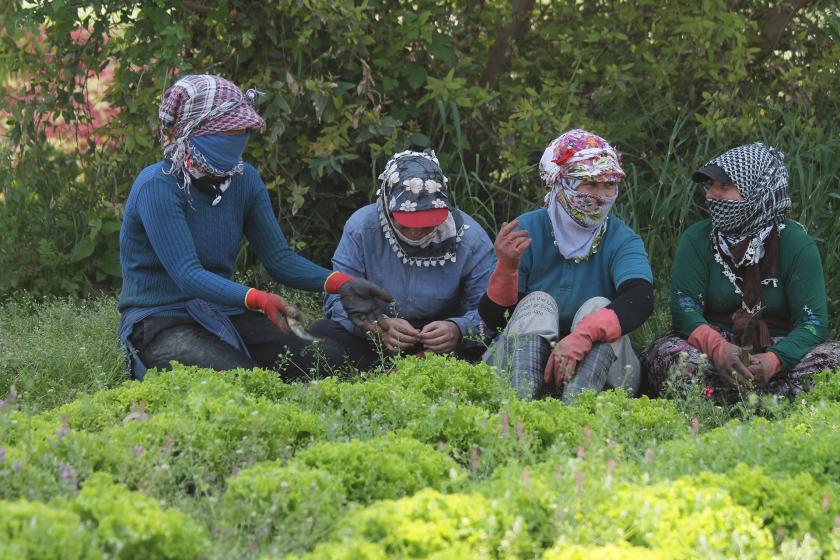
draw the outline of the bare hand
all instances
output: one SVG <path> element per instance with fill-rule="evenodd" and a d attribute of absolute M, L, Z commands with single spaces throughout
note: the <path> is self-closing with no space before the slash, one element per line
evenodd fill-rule
<path fill-rule="evenodd" d="M 736 387 L 747 388 L 751 388 L 754 381 L 754 375 L 740 359 L 741 349 L 738 345 L 727 343 L 725 350 L 715 357 L 715 366 L 721 379 Z"/>
<path fill-rule="evenodd" d="M 774 375 L 780 371 L 780 363 L 776 355 L 771 352 L 750 355 L 750 365 L 748 369 L 753 374 L 756 384 L 760 385 L 764 385 L 770 381 Z"/>
<path fill-rule="evenodd" d="M 431 322 L 424 326 L 420 333 L 420 339 L 423 345 L 425 351 L 441 353 L 446 353 L 455 349 L 460 340 L 461 333 L 457 325 L 451 321 L 444 320 Z"/>
<path fill-rule="evenodd" d="M 420 339 L 420 331 L 412 326 L 409 322 L 404 319 L 396 318 L 383 318 L 378 321 L 384 331 L 383 336 L 383 342 L 387 350 L 394 352 L 401 350 L 407 350 L 416 344 Z"/>
<path fill-rule="evenodd" d="M 513 231 L 518 224 L 516 220 L 513 221 L 503 224 L 494 242 L 494 247 L 498 264 L 507 269 L 514 270 L 518 269 L 521 257 L 525 250 L 531 245 L 532 241 L 526 230 Z"/>

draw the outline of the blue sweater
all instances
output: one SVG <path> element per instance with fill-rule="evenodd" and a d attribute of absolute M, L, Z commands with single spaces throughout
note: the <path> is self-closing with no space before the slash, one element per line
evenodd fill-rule
<path fill-rule="evenodd" d="M 311 291 L 321 291 L 330 272 L 294 252 L 288 245 L 274 215 L 266 188 L 255 168 L 246 164 L 244 173 L 234 176 L 219 205 L 211 206 L 211 197 L 192 187 L 188 198 L 175 176 L 164 173 L 170 162 L 158 162 L 144 169 L 134 182 L 127 201 L 120 236 L 120 259 L 123 276 L 123 286 L 119 301 L 119 311 L 183 303 L 197 298 L 229 308 L 244 309 L 244 298 L 249 288 L 231 280 L 244 233 L 265 268 L 275 280 L 295 288 Z M 169 311 L 166 315 L 181 314 Z"/>
<path fill-rule="evenodd" d="M 493 244 L 479 224 L 461 211 L 466 229 L 456 251 L 456 261 L 433 267 L 408 266 L 395 254 L 384 236 L 375 204 L 370 204 L 356 211 L 345 224 L 343 234 L 333 257 L 333 269 L 358 277 L 365 278 L 389 291 L 395 297 L 395 303 L 388 311 L 389 316 L 421 321 L 448 319 L 458 326 L 462 336 L 474 335 L 480 332 L 477 305 L 488 284 L 493 268 Z M 325 302 L 326 317 L 341 323 L 348 331 L 363 336 L 362 332 L 349 320 L 338 296 L 328 295 Z"/>

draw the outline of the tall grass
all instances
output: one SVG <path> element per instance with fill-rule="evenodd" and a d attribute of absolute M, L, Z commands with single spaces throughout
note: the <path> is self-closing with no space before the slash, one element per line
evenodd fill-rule
<path fill-rule="evenodd" d="M 0 305 L 0 398 L 4 398 L 14 386 L 25 407 L 34 411 L 49 409 L 72 400 L 80 395 L 115 386 L 128 378 L 117 342 L 118 316 L 116 298 L 110 297 L 87 300 L 61 299 L 36 300 L 29 296 L 23 295 Z"/>

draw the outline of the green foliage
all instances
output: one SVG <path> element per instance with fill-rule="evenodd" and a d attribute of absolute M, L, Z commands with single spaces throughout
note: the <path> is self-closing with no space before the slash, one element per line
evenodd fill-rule
<path fill-rule="evenodd" d="M 158 502 L 139 493 L 126 491 L 125 486 L 112 483 L 107 476 L 98 474 L 87 481 L 83 489 L 71 504 L 71 510 L 76 512 L 83 521 L 95 527 L 95 537 L 105 554 L 113 558 L 132 558 L 141 557 L 155 559 L 189 559 L 202 557 L 207 545 L 205 533 L 186 514 L 176 509 L 162 509 Z"/>
<path fill-rule="evenodd" d="M 330 532 L 344 510 L 345 490 L 339 478 L 324 470 L 295 465 L 283 466 L 275 462 L 258 464 L 242 471 L 232 477 L 223 497 L 220 515 L 224 524 L 232 530 L 231 534 L 236 535 L 240 531 L 264 541 L 273 542 L 281 549 L 274 551 L 286 553 L 304 548 L 308 548 L 330 536 Z"/>
<path fill-rule="evenodd" d="M 385 436 L 365 441 L 327 442 L 317 444 L 304 450 L 296 456 L 294 462 L 325 470 L 341 480 L 350 500 L 366 504 L 377 500 L 398 498 L 415 492 L 427 487 L 442 489 L 458 481 L 460 474 L 456 464 L 448 457 L 415 440 L 397 437 Z"/>
<path fill-rule="evenodd" d="M 0 396 L 5 397 L 13 387 L 17 390 L 19 399 L 29 408 L 39 410 L 48 409 L 70 401 L 83 394 L 114 386 L 127 378 L 123 357 L 117 345 L 116 336 L 118 317 L 115 299 L 108 297 L 84 301 L 69 299 L 49 299 L 38 301 L 30 296 L 22 296 L 0 303 Z"/>
<path fill-rule="evenodd" d="M 501 503 L 488 500 L 478 495 L 451 494 L 443 495 L 436 491 L 428 489 L 407 498 L 381 501 L 360 511 L 350 512 L 338 534 L 341 540 L 363 539 L 379 545 L 389 557 L 427 557 L 448 551 L 453 545 L 459 544 L 472 552 L 471 557 L 513 556 L 528 547 L 523 525 L 514 518 Z"/>
<path fill-rule="evenodd" d="M 0 501 L 0 557 L 12 559 L 35 558 L 47 560 L 77 560 L 97 558 L 101 555 L 93 543 L 90 533 L 86 531 L 79 516 L 72 511 L 64 509 L 56 509 L 42 503 L 20 500 L 15 502 Z"/>
<path fill-rule="evenodd" d="M 26 102 L 8 103 L 0 182 L 0 269 L 0 293 L 25 288 L 41 293 L 82 293 L 94 286 L 118 287 L 117 230 L 126 193 L 140 168 L 160 158 L 154 120 L 161 92 L 183 73 L 209 71 L 268 92 L 259 105 L 268 129 L 251 142 L 247 155 L 265 178 L 281 222 L 296 247 L 326 263 L 340 232 L 340 225 L 357 206 L 370 201 L 381 166 L 395 149 L 435 147 L 450 178 L 455 201 L 488 228 L 538 205 L 543 191 L 533 167 L 547 141 L 570 127 L 588 127 L 613 141 L 622 150 L 628 177 L 615 210 L 642 234 L 659 279 L 666 279 L 677 235 L 700 214 L 688 178 L 692 169 L 725 148 L 759 138 L 778 145 L 788 153 L 794 216 L 816 237 L 824 261 L 833 318 L 837 309 L 840 250 L 833 185 L 840 174 L 838 143 L 832 124 L 837 111 L 838 76 L 836 65 L 840 50 L 833 2 L 809 2 L 782 23 L 780 36 L 772 36 L 777 8 L 761 1 L 591 2 L 554 5 L 489 3 L 477 10 L 472 3 L 289 2 L 254 4 L 245 0 L 226 0 L 209 5 L 183 0 L 139 5 L 125 0 L 88 0 L 69 9 L 65 2 L 14 3 L 0 14 L 3 30 L 0 55 L 5 95 Z M 254 255 L 243 252 L 238 264 L 256 271 Z M 521 35 L 505 27 L 514 18 L 525 22 Z"/>
<path fill-rule="evenodd" d="M 609 542 L 653 549 L 671 558 L 716 557 L 769 558 L 774 544 L 768 532 L 756 521 L 748 510 L 735 504 L 725 492 L 714 488 L 704 488 L 686 480 L 678 480 L 648 487 L 629 486 L 618 491 L 611 500 L 597 504 L 584 515 L 587 525 L 568 531 L 578 543 L 592 545 Z"/>

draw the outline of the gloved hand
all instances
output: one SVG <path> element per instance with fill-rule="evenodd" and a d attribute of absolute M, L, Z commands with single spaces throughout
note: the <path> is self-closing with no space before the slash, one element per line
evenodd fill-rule
<path fill-rule="evenodd" d="M 780 372 L 782 368 L 781 362 L 774 352 L 758 353 L 750 356 L 750 364 L 748 368 L 754 377 L 754 381 L 759 385 L 763 385 L 770 381 L 774 375 Z"/>
<path fill-rule="evenodd" d="M 274 294 L 251 288 L 247 293 L 245 299 L 245 307 L 252 310 L 260 309 L 272 322 L 273 324 L 285 334 L 292 334 L 286 321 L 285 315 L 301 321 L 301 315 L 299 310 L 293 306 L 289 306 L 283 299 Z"/>
<path fill-rule="evenodd" d="M 493 244 L 497 259 L 496 265 L 489 282 L 487 292 L 488 297 L 495 303 L 502 306 L 513 306 L 518 300 L 518 275 L 520 259 L 523 253 L 532 242 L 526 230 L 513 231 L 518 224 L 515 219 L 509 223 L 503 224 Z"/>
<path fill-rule="evenodd" d="M 573 377 L 577 365 L 591 349 L 594 342 L 615 342 L 621 335 L 621 328 L 616 314 L 612 309 L 601 308 L 581 319 L 573 332 L 556 343 L 544 371 L 544 382 L 549 385 L 553 381 L 558 388 Z"/>
<path fill-rule="evenodd" d="M 688 338 L 688 343 L 704 352 L 711 360 L 721 379 L 734 386 L 748 386 L 752 384 L 754 376 L 740 358 L 741 348 L 728 342 L 721 334 L 709 325 L 705 324 L 696 328 Z"/>
<path fill-rule="evenodd" d="M 361 278 L 351 278 L 342 284 L 338 290 L 342 305 L 348 316 L 358 328 L 366 331 L 374 328 L 378 325 L 382 331 L 387 331 L 389 325 L 379 320 L 383 318 L 382 309 L 386 304 L 394 301 L 393 296 L 373 283 Z"/>

